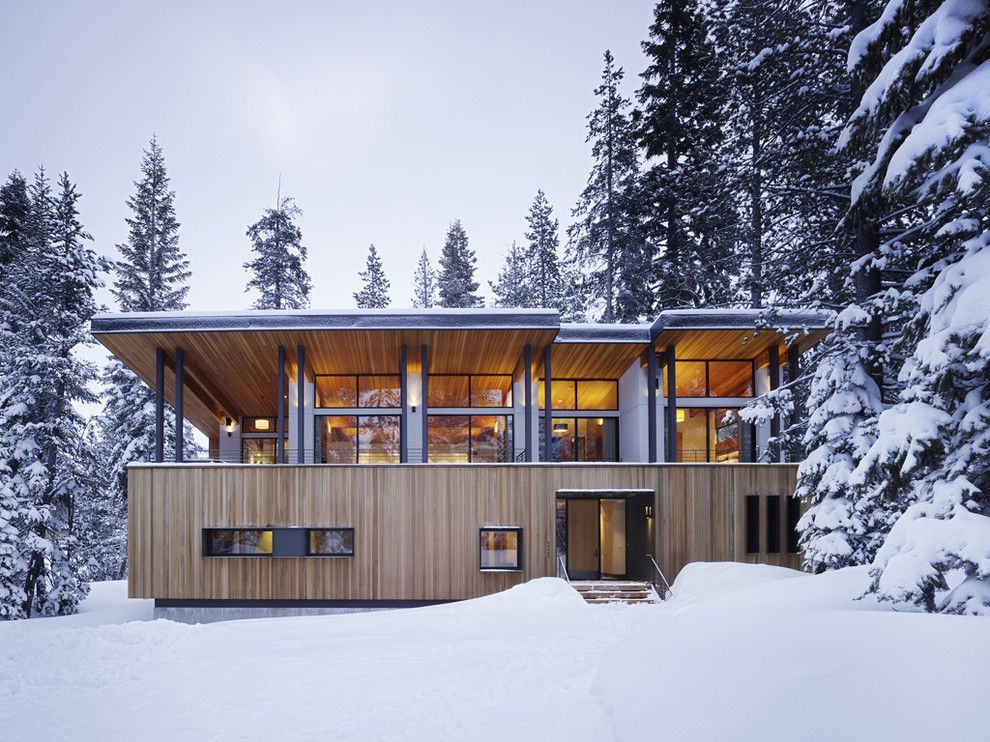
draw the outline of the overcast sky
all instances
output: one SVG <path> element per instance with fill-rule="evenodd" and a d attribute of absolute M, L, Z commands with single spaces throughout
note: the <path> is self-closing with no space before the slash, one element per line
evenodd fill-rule
<path fill-rule="evenodd" d="M 607 47 L 627 72 L 626 93 L 634 92 L 644 62 L 639 46 L 650 24 L 652 1 L 555 1 L 421 2 L 146 3 L 142 2 L 5 2 L 0 20 L 3 103 L 0 112 L 0 172 L 67 169 L 83 194 L 80 211 L 99 252 L 110 255 L 126 235 L 126 198 L 132 193 L 142 149 L 154 132 L 163 146 L 176 198 L 181 244 L 192 264 L 190 309 L 236 309 L 250 306 L 241 265 L 248 256 L 247 226 L 274 202 L 277 179 L 303 210 L 301 224 L 313 282 L 312 307 L 350 307 L 370 242 L 379 247 L 392 288 L 393 307 L 410 306 L 413 266 L 424 245 L 435 263 L 449 221 L 460 218 L 478 255 L 478 274 L 486 293 L 510 241 L 523 239 L 525 214 L 538 188 L 544 188 L 564 228 L 591 164 L 584 128 Z"/>

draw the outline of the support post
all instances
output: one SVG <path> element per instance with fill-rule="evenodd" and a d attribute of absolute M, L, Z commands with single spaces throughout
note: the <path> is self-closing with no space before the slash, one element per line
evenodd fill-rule
<path fill-rule="evenodd" d="M 528 344 L 524 348 L 524 404 L 525 418 L 524 429 L 525 451 L 525 459 L 528 463 L 534 461 L 533 450 L 532 400 L 532 346 Z"/>
<path fill-rule="evenodd" d="M 676 361 L 675 344 L 669 344 L 666 349 L 667 408 L 666 413 L 666 454 L 665 461 L 670 462 L 677 462 L 677 445 L 676 430 L 677 420 L 676 371 Z"/>
<path fill-rule="evenodd" d="M 796 342 L 788 347 L 788 382 L 791 386 L 791 390 L 792 398 L 795 398 L 797 390 L 794 384 L 795 380 L 800 376 L 800 345 Z M 789 421 L 791 425 L 795 424 L 801 412 L 797 408 L 796 403 Z M 784 461 L 789 460 L 788 451 L 782 451 Z"/>
<path fill-rule="evenodd" d="M 276 463 L 287 463 L 285 447 L 286 425 L 285 413 L 286 395 L 286 379 L 285 375 L 286 353 L 284 346 L 279 345 L 278 350 L 277 411 L 276 422 Z"/>
<path fill-rule="evenodd" d="M 775 342 L 768 349 L 768 366 L 770 391 L 773 392 L 779 388 L 780 380 L 780 365 L 779 348 Z M 780 435 L 781 429 L 781 422 L 779 414 L 775 414 L 771 419 L 770 428 L 770 436 L 775 439 Z M 781 448 L 779 442 L 770 443 L 770 459 L 773 461 L 779 461 Z"/>
<path fill-rule="evenodd" d="M 429 367 L 428 346 L 424 344 L 420 346 L 421 362 L 421 400 L 422 412 L 421 419 L 422 441 L 422 463 L 428 463 L 429 459 L 428 430 L 428 387 Z"/>
<path fill-rule="evenodd" d="M 647 364 L 648 386 L 647 394 L 648 406 L 648 462 L 654 464 L 657 460 L 657 434 L 658 430 L 657 409 L 657 397 L 656 393 L 658 364 L 655 347 L 651 344 L 647 351 Z"/>
<path fill-rule="evenodd" d="M 297 401 L 297 435 L 296 439 L 297 447 L 297 463 L 301 464 L 305 463 L 305 445 L 304 441 L 305 429 L 305 349 L 303 345 L 297 345 L 297 377 L 296 381 Z"/>
<path fill-rule="evenodd" d="M 544 444 L 544 461 L 553 462 L 552 399 L 552 344 L 547 344 L 544 349 L 544 428 L 543 432 Z"/>
<path fill-rule="evenodd" d="M 164 461 L 164 392 L 165 352 L 163 348 L 157 346 L 156 353 L 155 412 L 155 438 L 154 461 L 160 463 Z"/>
<path fill-rule="evenodd" d="M 175 461 L 179 463 L 183 462 L 184 436 L 184 354 L 183 348 L 175 348 Z"/>
<path fill-rule="evenodd" d="M 402 344 L 400 350 L 400 458 L 400 463 L 408 463 L 408 380 L 407 375 L 408 345 Z"/>

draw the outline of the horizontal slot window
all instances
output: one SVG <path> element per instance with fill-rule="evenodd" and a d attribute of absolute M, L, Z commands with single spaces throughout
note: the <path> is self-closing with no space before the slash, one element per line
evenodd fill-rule
<path fill-rule="evenodd" d="M 307 529 L 307 556 L 325 556 L 348 557 L 354 556 L 354 528 L 325 528 L 321 529 Z"/>
<path fill-rule="evenodd" d="M 480 529 L 480 568 L 484 571 L 518 571 L 522 569 L 522 527 L 489 527 Z"/>
<path fill-rule="evenodd" d="M 427 405 L 432 408 L 506 408 L 512 406 L 512 375 L 433 374 L 428 376 Z"/>
<path fill-rule="evenodd" d="M 273 531 L 269 529 L 253 529 L 204 529 L 204 552 L 206 556 L 273 556 Z"/>
<path fill-rule="evenodd" d="M 315 376 L 316 400 L 316 408 L 395 408 L 401 405 L 401 384 L 399 375 L 384 375 L 366 374 L 364 375 L 319 375 Z"/>

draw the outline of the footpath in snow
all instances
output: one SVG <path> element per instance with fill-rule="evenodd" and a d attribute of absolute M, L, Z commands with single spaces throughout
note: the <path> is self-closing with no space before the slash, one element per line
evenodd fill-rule
<path fill-rule="evenodd" d="M 541 578 L 497 595 L 452 605 L 367 614 L 241 621 L 195 626 L 151 620 L 150 601 L 126 601 L 122 583 L 98 583 L 77 616 L 0 624 L 0 703 L 5 739 L 141 740 L 218 739 L 255 740 L 655 740 L 908 740 L 984 738 L 986 720 L 979 699 L 990 694 L 990 621 L 984 618 L 896 613 L 857 597 L 866 585 L 866 572 L 857 568 L 815 577 L 780 568 L 732 564 L 692 564 L 673 585 L 677 598 L 661 606 L 587 606 L 564 581 Z"/>

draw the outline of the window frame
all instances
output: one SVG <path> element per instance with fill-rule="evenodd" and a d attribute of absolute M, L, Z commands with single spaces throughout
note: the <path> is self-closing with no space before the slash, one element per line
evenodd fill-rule
<path fill-rule="evenodd" d="M 259 527 L 250 526 L 246 527 L 202 527 L 202 557 L 207 558 L 273 558 L 275 554 L 275 527 Z M 271 550 L 266 553 L 252 553 L 218 554 L 212 553 L 211 547 L 212 541 L 210 537 L 213 533 L 226 531 L 245 532 L 271 532 Z"/>
<path fill-rule="evenodd" d="M 425 406 L 427 410 L 433 409 L 454 410 L 466 409 L 473 410 L 514 410 L 514 386 L 515 380 L 512 374 L 500 373 L 435 373 L 429 372 L 428 381 L 436 378 L 463 377 L 467 378 L 467 405 L 429 405 L 429 394 L 433 386 L 428 383 Z M 473 396 L 472 382 L 475 377 L 503 377 L 509 379 L 509 387 L 510 403 L 505 406 L 484 406 L 472 404 Z"/>
<path fill-rule="evenodd" d="M 676 400 L 684 399 L 688 400 L 699 399 L 754 399 L 759 396 L 756 391 L 756 359 L 736 358 L 718 358 L 705 359 L 693 358 L 678 358 L 674 360 L 676 373 L 676 363 L 705 363 L 705 392 L 704 396 L 685 395 L 675 394 Z M 752 390 L 752 394 L 748 396 L 716 396 L 711 393 L 711 376 L 710 365 L 714 362 L 749 363 L 751 367 L 750 379 Z M 667 374 L 663 372 L 660 387 L 660 391 L 667 395 Z"/>
<path fill-rule="evenodd" d="M 570 414 L 575 411 L 561 410 L 563 414 L 557 415 L 557 409 L 551 409 L 552 416 L 548 420 L 551 426 L 555 418 L 573 423 L 575 432 L 573 452 L 574 458 L 567 461 L 546 460 L 550 463 L 617 463 L 621 462 L 620 447 L 620 414 L 602 414 L 592 411 L 578 411 L 586 414 Z M 615 420 L 615 447 L 617 459 L 613 460 L 593 460 L 577 458 L 577 440 L 578 420 L 596 419 L 598 418 L 605 420 Z M 544 427 L 548 418 L 544 409 L 539 417 L 538 424 L 539 434 L 539 443 L 542 447 L 544 441 Z"/>
<path fill-rule="evenodd" d="M 314 394 L 314 410 L 400 410 L 402 405 L 401 394 L 401 372 L 397 371 L 393 373 L 386 372 L 376 373 L 330 373 L 314 374 L 313 378 Z M 369 377 L 393 377 L 399 380 L 400 398 L 395 406 L 387 407 L 378 407 L 364 406 L 360 405 L 361 395 L 361 379 Z M 329 407 L 316 404 L 318 396 L 317 389 L 317 380 L 321 377 L 349 378 L 354 379 L 355 387 L 354 405 Z"/>
<path fill-rule="evenodd" d="M 675 455 L 675 463 L 743 463 L 743 447 L 744 443 L 742 427 L 745 423 L 739 414 L 741 407 L 718 407 L 712 406 L 678 405 L 675 410 L 700 410 L 705 412 L 705 459 L 701 461 L 683 461 Z M 739 458 L 738 462 L 718 461 L 714 458 L 715 450 L 712 446 L 713 432 L 717 435 L 718 427 L 716 417 L 719 410 L 733 412 L 737 419 L 734 424 L 739 426 Z M 674 436 L 676 436 L 677 430 L 675 422 Z M 718 399 L 734 399 L 732 398 L 714 398 Z M 700 398 L 687 398 L 691 399 L 702 399 Z"/>
<path fill-rule="evenodd" d="M 523 571 L 524 555 L 524 543 L 523 526 L 514 525 L 512 526 L 480 526 L 478 532 L 479 539 L 478 544 L 478 559 L 479 571 L 485 573 L 517 573 Z M 516 550 L 517 558 L 515 567 L 486 567 L 482 566 L 482 557 L 483 553 L 482 544 L 482 536 L 487 531 L 510 532 L 517 532 L 517 541 Z"/>
<path fill-rule="evenodd" d="M 616 406 L 612 408 L 581 408 L 576 406 L 572 408 L 565 408 L 551 407 L 551 411 L 587 413 L 610 412 L 618 413 L 621 408 L 621 403 L 618 379 L 608 378 L 592 378 L 550 377 L 551 392 L 553 383 L 573 383 L 573 393 L 575 405 L 578 405 L 578 382 L 605 382 L 612 383 L 615 387 Z M 537 410 L 546 412 L 546 377 L 538 377 L 537 382 Z M 539 389 L 543 389 L 544 399 L 543 406 L 539 405 Z M 590 415 L 599 417 L 604 415 Z"/>
<path fill-rule="evenodd" d="M 339 559 L 354 559 L 356 551 L 356 535 L 354 527 L 334 526 L 326 527 L 306 527 L 304 536 L 305 542 L 305 557 L 309 557 Z M 351 536 L 351 549 L 350 553 L 340 554 L 330 554 L 312 551 L 310 538 L 313 532 L 332 531 L 350 532 Z"/>
<path fill-rule="evenodd" d="M 313 430 L 313 437 L 314 463 L 321 465 L 335 465 L 330 462 L 316 461 L 317 454 L 322 455 L 323 450 L 320 444 L 320 427 L 323 423 L 320 418 L 335 417 L 351 417 L 355 419 L 354 460 L 339 465 L 361 464 L 361 418 L 382 417 L 391 417 L 399 420 L 398 444 L 395 453 L 396 459 L 401 458 L 402 443 L 401 424 L 401 412 L 394 412 L 395 408 L 314 408 L 318 410 L 350 410 L 359 409 L 372 411 L 367 414 L 348 414 L 344 412 L 315 412 L 313 416 L 314 421 Z M 383 412 L 379 410 L 389 410 L 389 412 Z M 397 459 L 394 463 L 400 463 Z"/>
<path fill-rule="evenodd" d="M 505 411 L 498 414 L 451 413 L 447 412 L 434 413 L 427 411 L 427 456 L 433 447 L 429 445 L 429 418 L 454 417 L 464 417 L 468 418 L 467 431 L 467 449 L 468 459 L 466 463 L 470 464 L 474 463 L 473 456 L 472 433 L 474 429 L 473 417 L 500 417 L 505 418 L 508 440 L 505 460 L 493 462 L 481 461 L 477 463 L 512 463 L 514 456 L 515 436 L 514 415 L 508 412 L 511 408 L 472 408 Z M 433 408 L 447 410 L 460 408 Z M 431 462 L 426 463 L 444 463 L 442 462 Z"/>

